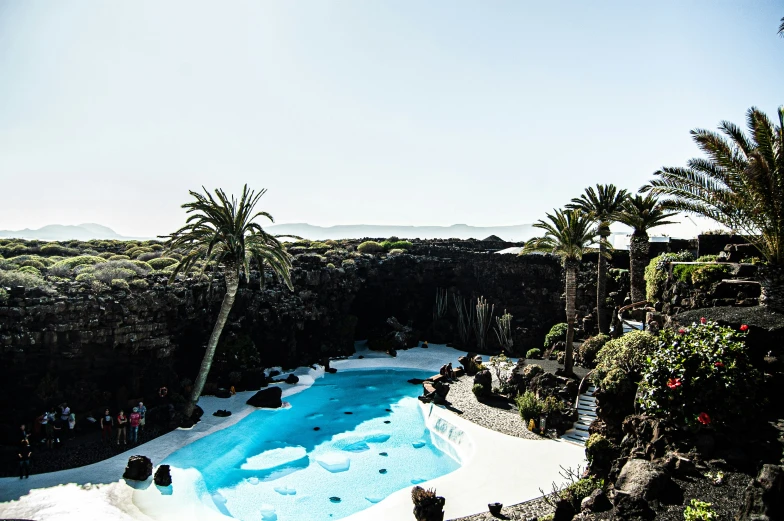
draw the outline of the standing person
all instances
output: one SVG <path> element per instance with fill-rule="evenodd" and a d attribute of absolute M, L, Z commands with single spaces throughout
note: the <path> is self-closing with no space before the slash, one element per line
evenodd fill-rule
<path fill-rule="evenodd" d="M 50 449 L 52 448 L 54 440 L 55 415 L 53 411 L 51 412 L 48 411 L 44 413 L 44 418 L 42 422 L 45 430 L 45 436 L 47 448 Z"/>
<path fill-rule="evenodd" d="M 138 443 L 138 432 L 141 418 L 138 407 L 134 407 L 129 417 L 130 429 L 130 439 L 131 443 Z"/>
<path fill-rule="evenodd" d="M 116 419 L 117 423 L 117 445 L 121 444 L 120 443 L 120 438 L 124 439 L 123 440 L 123 445 L 127 445 L 127 430 L 128 418 L 124 415 L 124 411 L 121 409 Z"/>
<path fill-rule="evenodd" d="M 19 462 L 20 475 L 20 479 L 29 478 L 30 458 L 31 460 L 32 450 L 30 446 L 28 438 L 23 438 L 20 443 L 18 454 Z"/>
<path fill-rule="evenodd" d="M 67 403 L 68 402 L 63 402 L 63 404 L 59 407 L 61 407 L 60 414 L 60 418 L 62 422 L 67 422 L 70 416 L 71 412 L 70 408 Z"/>
<path fill-rule="evenodd" d="M 22 423 L 20 427 L 20 439 L 29 440 L 30 435 L 27 431 L 26 426 L 26 424 Z"/>
<path fill-rule="evenodd" d="M 70 413 L 68 420 L 69 438 L 73 439 L 75 435 L 75 430 L 76 418 L 75 413 Z"/>
<path fill-rule="evenodd" d="M 139 412 L 140 416 L 140 428 L 143 433 L 146 422 L 146 416 L 147 410 L 146 406 L 144 406 L 143 402 L 140 401 L 138 405 Z"/>
<path fill-rule="evenodd" d="M 110 413 L 109 409 L 107 408 L 104 413 L 100 421 L 102 432 L 102 441 L 106 441 L 111 442 L 112 427 L 113 423 L 113 418 Z"/>

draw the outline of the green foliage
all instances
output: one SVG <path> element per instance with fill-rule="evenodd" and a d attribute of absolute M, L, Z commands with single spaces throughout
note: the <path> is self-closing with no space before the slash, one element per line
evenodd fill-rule
<path fill-rule="evenodd" d="M 28 265 L 18 268 L 18 272 L 32 274 L 40 277 L 42 275 L 41 274 L 40 270 L 35 267 Z"/>
<path fill-rule="evenodd" d="M 614 449 L 612 442 L 600 434 L 595 433 L 590 435 L 585 445 L 585 450 L 586 458 L 590 464 L 596 460 L 601 460 L 608 461 L 607 455 L 611 453 Z"/>
<path fill-rule="evenodd" d="M 99 253 L 97 256 L 107 260 L 112 257 L 115 256 L 114 253 L 110 252 L 102 252 L 104 253 Z"/>
<path fill-rule="evenodd" d="M 44 245 L 39 248 L 39 253 L 44 256 L 65 256 L 63 257 L 79 255 L 79 250 L 74 248 L 70 248 L 57 243 L 49 243 Z"/>
<path fill-rule="evenodd" d="M 721 425 L 751 417 L 757 410 L 756 397 L 761 378 L 760 373 L 750 364 L 745 346 L 745 333 L 735 331 L 712 321 L 677 330 L 666 329 L 661 331 L 658 346 L 646 359 L 640 387 L 640 403 L 648 413 L 672 419 L 678 423 L 693 427 L 703 424 Z M 698 423 L 699 416 L 704 413 L 708 416 Z"/>
<path fill-rule="evenodd" d="M 30 267 L 34 268 L 39 271 L 45 269 L 45 264 L 38 260 L 33 259 L 29 259 L 21 262 L 17 264 L 20 268 L 25 267 Z"/>
<path fill-rule="evenodd" d="M 697 262 L 717 262 L 718 260 L 718 255 L 712 255 L 714 254 L 710 255 L 704 255 L 699 257 L 694 261 Z"/>
<path fill-rule="evenodd" d="M 486 396 L 489 394 L 488 391 L 484 385 L 478 383 L 473 385 L 472 390 L 473 393 L 477 398 L 481 398 Z"/>
<path fill-rule="evenodd" d="M 124 253 L 130 258 L 133 259 L 144 253 L 149 253 L 153 251 L 150 247 L 133 247 L 129 249 Z"/>
<path fill-rule="evenodd" d="M 130 260 L 130 256 L 126 255 L 113 255 L 107 258 L 111 261 L 122 260 Z"/>
<path fill-rule="evenodd" d="M 527 422 L 531 419 L 538 419 L 543 411 L 543 403 L 536 397 L 534 393 L 530 391 L 526 391 L 525 393 L 516 397 L 515 402 L 521 417 Z"/>
<path fill-rule="evenodd" d="M 652 302 L 657 301 L 661 297 L 668 274 L 668 267 L 670 262 L 688 262 L 693 261 L 693 256 L 688 250 L 676 253 L 665 253 L 653 258 L 645 269 L 644 277 L 646 282 L 646 299 Z"/>
<path fill-rule="evenodd" d="M 643 369 L 647 356 L 656 348 L 657 337 L 643 331 L 632 331 L 619 338 L 608 341 L 599 351 L 596 358 L 595 379 L 602 388 L 617 388 L 616 384 L 626 381 L 634 381 Z M 620 371 L 612 374 L 611 378 L 607 379 L 611 372 L 616 369 Z"/>
<path fill-rule="evenodd" d="M 604 480 L 593 477 L 588 477 L 578 480 L 559 492 L 560 499 L 570 502 L 575 511 L 580 511 L 582 500 L 592 494 L 594 490 L 604 488 Z"/>
<path fill-rule="evenodd" d="M 535 364 L 529 364 L 524 367 L 523 372 L 524 377 L 529 380 L 540 374 L 544 372 L 543 368 L 539 365 Z"/>
<path fill-rule="evenodd" d="M 526 352 L 525 358 L 530 359 L 540 359 L 542 355 L 542 351 L 540 349 L 536 348 L 532 348 Z"/>
<path fill-rule="evenodd" d="M 545 415 L 549 415 L 553 413 L 559 413 L 565 411 L 565 405 L 563 401 L 554 396 L 547 396 L 542 402 L 542 411 Z"/>
<path fill-rule="evenodd" d="M 693 499 L 692 499 L 689 506 L 688 505 L 684 511 L 684 521 L 715 521 L 719 519 L 718 514 L 711 508 L 713 504 Z"/>
<path fill-rule="evenodd" d="M 0 305 L 4 305 L 7 303 L 8 299 L 8 295 L 5 289 L 4 288 L 0 288 Z"/>
<path fill-rule="evenodd" d="M 51 268 L 55 270 L 71 270 L 78 266 L 85 265 L 93 265 L 106 262 L 106 260 L 100 257 L 94 256 L 78 256 L 76 257 L 66 258 L 55 263 Z"/>
<path fill-rule="evenodd" d="M 334 264 L 333 263 L 329 263 L 325 266 L 330 269 L 334 269 L 336 268 Z"/>
<path fill-rule="evenodd" d="M 143 279 L 134 279 L 129 282 L 129 286 L 134 290 L 141 291 L 148 290 L 149 286 L 148 282 Z"/>
<path fill-rule="evenodd" d="M 409 249 L 414 245 L 409 241 L 394 240 L 396 241 L 389 240 L 381 242 L 381 246 L 387 251 L 396 250 L 405 250 Z"/>
<path fill-rule="evenodd" d="M 163 269 L 167 267 L 178 263 L 178 261 L 172 258 L 168 257 L 160 257 L 147 261 L 147 263 L 151 268 L 155 270 L 159 270 Z"/>
<path fill-rule="evenodd" d="M 584 367 L 590 368 L 594 368 L 597 355 L 600 349 L 611 339 L 609 335 L 600 333 L 600 334 L 592 337 L 583 342 L 579 348 L 577 354 L 577 362 Z"/>
<path fill-rule="evenodd" d="M 323 242 L 311 242 L 308 249 L 314 249 L 329 250 L 331 247 L 327 244 Z"/>
<path fill-rule="evenodd" d="M 5 270 L 0 272 L 0 287 L 14 287 L 21 286 L 27 289 L 40 289 L 47 292 L 52 292 L 53 288 L 41 276 L 34 273 L 30 273 L 21 271 L 11 271 Z"/>
<path fill-rule="evenodd" d="M 566 323 L 559 323 L 554 325 L 546 336 L 544 342 L 544 348 L 547 349 L 551 348 L 555 343 L 561 341 L 565 341 L 567 332 L 568 324 Z"/>
<path fill-rule="evenodd" d="M 392 256 L 394 256 L 406 253 L 406 250 L 402 249 L 391 249 L 393 250 L 389 250 L 388 254 Z"/>
<path fill-rule="evenodd" d="M 81 282 L 85 283 L 92 284 L 96 279 L 94 274 L 90 272 L 85 272 L 87 273 L 81 273 L 77 275 L 75 279 L 77 282 Z"/>
<path fill-rule="evenodd" d="M 373 241 L 366 241 L 357 246 L 357 251 L 361 253 L 374 254 L 382 253 L 386 251 L 382 245 L 377 242 Z"/>
<path fill-rule="evenodd" d="M 355 266 L 355 261 L 352 259 L 344 259 L 341 263 L 342 267 L 351 267 Z"/>
<path fill-rule="evenodd" d="M 120 260 L 116 261 L 107 261 L 98 265 L 94 266 L 92 272 L 96 279 L 106 284 L 110 284 L 116 279 L 129 280 L 138 276 L 146 276 L 150 271 L 150 269 L 137 265 L 135 261 Z"/>
<path fill-rule="evenodd" d="M 537 520 L 538 521 L 553 521 L 554 517 L 554 513 L 551 513 L 546 515 L 538 517 Z"/>
<path fill-rule="evenodd" d="M 725 278 L 725 276 L 731 273 L 731 269 L 729 266 L 722 264 L 713 264 L 711 265 L 704 265 L 700 267 L 692 273 L 691 278 L 692 283 L 696 286 L 706 286 L 719 281 Z"/>
<path fill-rule="evenodd" d="M 129 291 L 130 287 L 128 283 L 125 279 L 114 279 L 112 280 L 111 281 L 111 288 L 115 290 L 124 290 Z"/>

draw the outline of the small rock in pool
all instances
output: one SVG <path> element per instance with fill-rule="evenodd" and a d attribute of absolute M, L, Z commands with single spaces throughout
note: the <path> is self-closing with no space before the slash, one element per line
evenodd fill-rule
<path fill-rule="evenodd" d="M 389 420 L 385 420 L 384 422 L 385 424 L 389 424 L 392 422 Z"/>
<path fill-rule="evenodd" d="M 313 430 L 315 431 L 319 431 L 320 429 L 320 427 L 314 427 Z"/>
<path fill-rule="evenodd" d="M 412 443 L 412 446 L 417 449 L 421 448 L 425 446 L 425 442 L 421 440 L 419 440 Z"/>
<path fill-rule="evenodd" d="M 359 355 L 358 358 L 359 359 L 364 359 L 364 356 L 363 355 Z"/>
<path fill-rule="evenodd" d="M 337 503 L 341 502 L 341 498 L 339 497 L 334 496 L 329 498 L 332 503 Z"/>
<path fill-rule="evenodd" d="M 392 412 L 392 410 L 387 408 L 387 409 L 384 410 L 387 412 Z"/>
<path fill-rule="evenodd" d="M 384 457 L 388 456 L 388 453 L 386 452 L 380 452 L 379 454 L 380 456 L 384 456 Z"/>
<path fill-rule="evenodd" d="M 353 414 L 353 412 L 349 411 L 345 411 L 344 414 L 349 415 Z"/>
<path fill-rule="evenodd" d="M 387 470 L 385 469 L 380 469 L 379 472 L 381 474 L 386 474 L 387 472 Z"/>

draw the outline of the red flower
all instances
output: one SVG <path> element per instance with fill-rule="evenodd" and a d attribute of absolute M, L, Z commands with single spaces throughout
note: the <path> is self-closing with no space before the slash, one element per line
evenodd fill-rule
<path fill-rule="evenodd" d="M 681 386 L 682 384 L 681 379 L 679 378 L 670 378 L 667 383 L 667 386 L 671 389 L 675 389 Z"/>
<path fill-rule="evenodd" d="M 716 367 L 724 367 L 724 366 L 723 362 L 719 361 L 718 361 L 714 363 L 715 368 Z"/>
<path fill-rule="evenodd" d="M 707 323 L 707 319 L 705 317 L 701 317 L 700 319 L 700 323 L 703 324 L 703 325 Z"/>
<path fill-rule="evenodd" d="M 711 423 L 711 419 L 709 415 L 707 413 L 703 412 L 698 415 L 698 420 L 701 424 L 706 425 L 710 424 Z"/>
<path fill-rule="evenodd" d="M 678 331 L 678 332 L 680 335 L 684 335 L 686 333 L 686 329 L 684 328 L 680 328 Z"/>
<path fill-rule="evenodd" d="M 748 330 L 748 326 L 745 324 L 744 324 L 739 327 L 740 331 L 744 332 Z"/>

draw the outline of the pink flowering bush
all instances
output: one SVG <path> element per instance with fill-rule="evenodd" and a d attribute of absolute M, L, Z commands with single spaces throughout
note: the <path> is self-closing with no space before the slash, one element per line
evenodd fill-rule
<path fill-rule="evenodd" d="M 659 346 L 647 357 L 642 374 L 638 397 L 640 404 L 648 413 L 672 419 L 677 423 L 691 428 L 720 426 L 753 414 L 757 404 L 755 399 L 761 376 L 749 363 L 745 345 L 745 338 L 748 327 L 742 327 L 737 331 L 707 320 L 681 328 L 676 331 L 668 329 L 661 332 Z"/>

